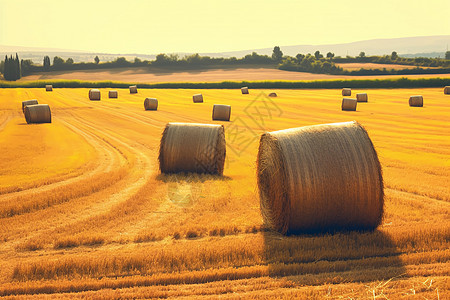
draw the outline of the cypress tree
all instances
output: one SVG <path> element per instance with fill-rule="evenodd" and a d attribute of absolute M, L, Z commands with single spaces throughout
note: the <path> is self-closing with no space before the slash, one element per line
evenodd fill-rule
<path fill-rule="evenodd" d="M 15 64 L 16 74 L 16 80 L 21 78 L 21 73 L 20 62 L 17 52 L 16 54 Z"/>
<path fill-rule="evenodd" d="M 8 58 L 6 54 L 4 64 L 4 69 L 3 74 L 4 72 L 4 78 L 5 80 L 9 80 L 9 67 Z"/>

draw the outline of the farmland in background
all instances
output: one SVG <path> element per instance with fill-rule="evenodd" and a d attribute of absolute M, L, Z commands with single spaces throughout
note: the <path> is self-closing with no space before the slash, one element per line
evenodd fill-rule
<path fill-rule="evenodd" d="M 341 90 L 276 90 L 278 98 L 265 97 L 271 90 L 250 90 L 250 95 L 242 95 L 239 90 L 150 89 L 131 95 L 127 89 L 119 89 L 119 99 L 107 99 L 107 89 L 101 89 L 102 101 L 88 101 L 88 89 L 54 89 L 53 93 L 41 89 L 0 89 L 0 296 L 32 294 L 55 298 L 84 297 L 124 298 L 129 297 L 211 297 L 236 298 L 240 297 L 355 298 L 422 296 L 432 300 L 450 298 L 450 96 L 443 94 L 442 88 L 353 90 L 351 94 L 368 92 L 369 103 L 359 103 L 356 112 L 341 112 Z M 382 225 L 374 232 L 354 232 L 318 235 L 282 236 L 269 231 L 264 227 L 260 212 L 255 173 L 255 163 L 260 135 L 264 132 L 301 126 L 357 120 L 367 129 L 378 153 L 383 169 L 385 184 L 385 213 Z M 167 122 L 191 122 L 225 124 L 227 155 L 223 177 L 200 175 L 161 175 L 158 170 L 159 139 Z M 53 124 L 27 125 L 21 111 L 21 100 L 36 99 L 51 106 Z M 213 103 L 232 105 L 231 122 L 212 122 L 211 117 Z M 159 99 L 158 111 L 143 111 L 143 101 L 147 96 Z M 424 95 L 424 108 L 408 107 L 409 95 Z M 203 93 L 204 103 L 192 104 L 192 94 Z"/>

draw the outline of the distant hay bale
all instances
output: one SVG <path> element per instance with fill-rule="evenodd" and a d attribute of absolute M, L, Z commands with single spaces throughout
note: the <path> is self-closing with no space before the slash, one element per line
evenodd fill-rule
<path fill-rule="evenodd" d="M 342 110 L 345 111 L 356 111 L 357 103 L 357 99 L 349 98 L 343 98 L 342 103 Z"/>
<path fill-rule="evenodd" d="M 445 86 L 444 90 L 444 94 L 450 94 L 450 86 Z"/>
<path fill-rule="evenodd" d="M 110 90 L 108 93 L 109 98 L 118 98 L 118 91 L 116 90 Z"/>
<path fill-rule="evenodd" d="M 275 92 L 269 93 L 268 97 L 269 96 L 270 97 L 277 97 L 277 94 Z"/>
<path fill-rule="evenodd" d="M 342 96 L 351 96 L 351 88 L 343 88 L 342 91 Z"/>
<path fill-rule="evenodd" d="M 45 104 L 37 104 L 35 105 L 29 105 L 25 106 L 24 111 L 25 119 L 28 124 L 33 123 L 51 123 L 51 113 L 49 105 Z"/>
<path fill-rule="evenodd" d="M 159 160 L 161 173 L 170 173 L 189 172 L 215 174 L 222 175 L 223 173 L 226 151 L 226 145 L 224 129 L 223 125 L 188 123 L 168 123 L 165 128 L 161 139 L 159 155 Z"/>
<path fill-rule="evenodd" d="M 241 90 L 242 94 L 249 94 L 249 92 L 248 87 L 242 87 Z"/>
<path fill-rule="evenodd" d="M 155 98 L 146 98 L 144 102 L 144 106 L 145 110 L 157 110 L 158 104 L 158 100 Z"/>
<path fill-rule="evenodd" d="M 46 91 L 52 91 L 53 90 L 53 86 L 51 85 L 46 85 L 45 87 Z"/>
<path fill-rule="evenodd" d="M 25 106 L 30 105 L 34 105 L 38 104 L 38 101 L 34 99 L 32 100 L 30 100 L 22 101 L 22 109 L 23 113 L 24 111 Z"/>
<path fill-rule="evenodd" d="M 212 117 L 213 120 L 229 121 L 230 120 L 231 110 L 231 106 L 229 105 L 214 104 L 213 108 Z"/>
<path fill-rule="evenodd" d="M 356 94 L 357 103 L 358 102 L 368 102 L 368 97 L 367 93 L 360 93 Z"/>
<path fill-rule="evenodd" d="M 99 101 L 101 98 L 101 93 L 99 89 L 90 89 L 89 92 L 89 99 L 92 101 Z"/>
<path fill-rule="evenodd" d="M 421 95 L 417 95 L 415 96 L 411 96 L 409 99 L 409 106 L 414 107 L 423 107 L 423 97 Z"/>
<path fill-rule="evenodd" d="M 308 126 L 266 133 L 261 136 L 257 161 L 257 179 L 260 196 L 260 203 L 263 219 L 269 227 L 284 234 L 306 232 L 324 232 L 337 230 L 374 229 L 380 224 L 382 218 L 384 198 L 382 173 L 377 154 L 366 130 L 358 122 L 349 122 Z"/>
<path fill-rule="evenodd" d="M 129 86 L 130 95 L 131 94 L 133 94 L 138 93 L 137 86 L 135 85 L 133 86 Z"/>
<path fill-rule="evenodd" d="M 203 98 L 202 94 L 194 94 L 193 97 L 193 102 L 196 103 L 203 103 Z"/>

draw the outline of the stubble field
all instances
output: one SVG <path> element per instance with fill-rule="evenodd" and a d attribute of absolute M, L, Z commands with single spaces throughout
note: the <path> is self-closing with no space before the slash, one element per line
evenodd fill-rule
<path fill-rule="evenodd" d="M 441 88 L 415 89 L 365 90 L 369 96 L 369 103 L 358 103 L 357 112 L 342 112 L 340 90 L 277 90 L 278 98 L 267 98 L 268 90 L 250 90 L 250 95 L 241 95 L 239 90 L 141 90 L 133 95 L 119 88 L 119 99 L 107 99 L 107 89 L 102 89 L 102 101 L 88 101 L 88 89 L 54 89 L 53 93 L 40 89 L 0 89 L 0 296 L 13 298 L 27 296 L 47 298 L 165 298 L 169 297 L 276 298 L 412 298 L 445 299 L 450 293 L 450 95 L 444 95 Z M 316 235 L 284 236 L 268 231 L 263 224 L 256 185 L 255 166 L 259 137 L 263 132 L 308 125 L 346 121 L 358 120 L 368 131 L 382 163 L 385 185 L 385 211 L 383 223 L 375 232 L 353 232 Z M 167 122 L 224 123 L 227 143 L 224 177 L 201 175 L 160 175 L 157 161 L 160 137 Z M 30 99 L 49 104 L 52 110 L 52 124 L 27 125 L 21 111 L 21 101 Z M 232 106 L 231 122 L 212 122 L 212 104 L 228 104 Z M 408 97 L 417 94 L 424 95 L 424 108 L 408 107 Z M 158 111 L 144 111 L 143 102 L 146 97 L 159 98 Z M 193 104 L 191 96 L 196 93 L 203 93 L 205 103 Z"/>

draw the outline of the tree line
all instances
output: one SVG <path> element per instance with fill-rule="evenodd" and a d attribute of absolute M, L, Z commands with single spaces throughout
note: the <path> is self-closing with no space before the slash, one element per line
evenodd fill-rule
<path fill-rule="evenodd" d="M 2 72 L 5 80 L 12 81 L 14 81 L 20 79 L 22 74 L 21 71 L 21 65 L 19 61 L 18 55 L 16 52 L 16 56 L 14 59 L 12 55 L 8 58 L 8 56 L 5 56 L 5 59 L 2 64 Z"/>

